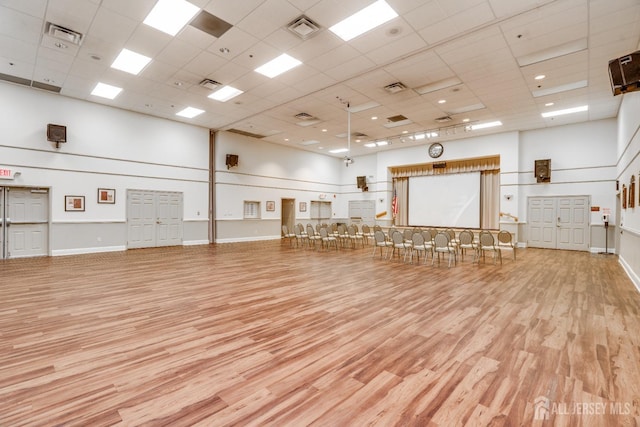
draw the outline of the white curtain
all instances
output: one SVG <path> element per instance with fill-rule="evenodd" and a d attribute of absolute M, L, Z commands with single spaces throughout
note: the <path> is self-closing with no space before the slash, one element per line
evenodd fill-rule
<path fill-rule="evenodd" d="M 395 178 L 395 189 L 397 197 L 398 208 L 398 212 L 396 216 L 394 224 L 400 226 L 408 226 L 408 178 Z"/>

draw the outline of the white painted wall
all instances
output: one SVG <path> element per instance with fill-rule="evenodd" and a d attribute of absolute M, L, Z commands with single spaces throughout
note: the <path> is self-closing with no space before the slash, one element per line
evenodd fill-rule
<path fill-rule="evenodd" d="M 116 224 L 123 229 L 126 218 L 126 188 L 184 192 L 185 242 L 207 242 L 209 130 L 203 128 L 156 118 L 6 83 L 0 83 L 0 128 L 2 132 L 0 143 L 0 164 L 21 172 L 17 178 L 3 185 L 50 187 L 51 237 L 51 253 L 55 255 L 60 250 L 82 252 L 97 252 L 103 250 L 123 249 L 126 245 L 126 233 L 111 229 L 108 236 L 125 236 L 116 240 L 101 235 L 99 224 Z M 55 144 L 46 140 L 46 130 L 48 122 L 67 126 L 67 142 L 56 149 Z M 64 212 L 64 195 L 85 196 L 85 212 Z M 97 188 L 112 188 L 116 190 L 116 203 L 112 205 L 97 204 Z M 64 225 L 65 232 L 56 232 Z"/>
<path fill-rule="evenodd" d="M 640 208 L 638 199 L 640 187 L 640 91 L 632 93 L 624 94 L 618 119 L 617 162 L 617 177 L 621 189 L 623 184 L 629 186 L 630 179 L 633 174 L 636 180 L 636 203 L 635 208 L 629 208 L 620 211 L 620 225 L 621 233 L 619 237 L 619 260 L 640 291 Z"/>

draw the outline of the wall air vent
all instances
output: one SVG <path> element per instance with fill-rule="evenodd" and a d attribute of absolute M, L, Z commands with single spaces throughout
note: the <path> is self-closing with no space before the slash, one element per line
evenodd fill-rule
<path fill-rule="evenodd" d="M 308 39 L 321 29 L 317 24 L 307 17 L 303 15 L 288 24 L 287 29 L 299 37 L 304 40 Z"/>
<path fill-rule="evenodd" d="M 50 36 L 63 41 L 69 43 L 79 46 L 82 43 L 83 35 L 80 33 L 72 30 L 52 23 L 47 21 L 45 29 L 46 34 Z"/>
<path fill-rule="evenodd" d="M 218 82 L 211 79 L 204 79 L 198 84 L 201 86 L 208 89 L 213 90 L 214 90 L 222 86 L 222 84 Z"/>
<path fill-rule="evenodd" d="M 393 94 L 406 90 L 407 88 L 403 83 L 399 82 L 395 82 L 384 87 L 384 90 L 388 92 Z"/>
<path fill-rule="evenodd" d="M 436 122 L 439 123 L 446 123 L 452 121 L 452 117 L 448 116 L 443 116 L 435 119 Z"/>

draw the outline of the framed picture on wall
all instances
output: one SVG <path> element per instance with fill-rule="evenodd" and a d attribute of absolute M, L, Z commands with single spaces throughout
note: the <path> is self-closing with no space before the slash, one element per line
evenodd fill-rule
<path fill-rule="evenodd" d="M 85 211 L 85 196 L 75 196 L 65 195 L 65 211 Z"/>
<path fill-rule="evenodd" d="M 97 200 L 99 204 L 115 204 L 115 189 L 98 188 L 98 198 Z"/>
<path fill-rule="evenodd" d="M 300 202 L 299 205 L 299 211 L 302 212 L 306 212 L 307 208 L 307 203 L 305 202 Z"/>
<path fill-rule="evenodd" d="M 622 195 L 621 199 L 622 205 L 622 209 L 626 209 L 627 207 L 627 189 L 625 184 L 623 184 L 622 187 Z"/>
<path fill-rule="evenodd" d="M 628 207 L 630 208 L 634 208 L 635 206 L 635 196 L 636 192 L 635 187 L 636 187 L 635 180 L 635 175 L 632 175 L 630 180 L 629 189 L 629 196 Z"/>
<path fill-rule="evenodd" d="M 266 204 L 266 211 L 275 211 L 275 201 L 267 201 Z"/>

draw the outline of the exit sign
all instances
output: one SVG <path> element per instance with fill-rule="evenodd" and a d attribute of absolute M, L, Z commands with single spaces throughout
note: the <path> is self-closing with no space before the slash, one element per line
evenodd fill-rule
<path fill-rule="evenodd" d="M 14 177 L 14 171 L 10 169 L 2 168 L 0 168 L 0 179 L 13 179 Z"/>

